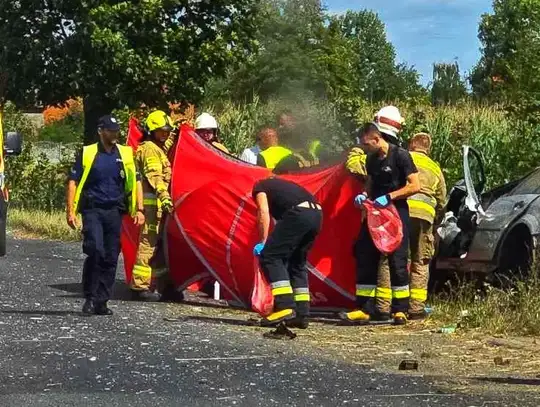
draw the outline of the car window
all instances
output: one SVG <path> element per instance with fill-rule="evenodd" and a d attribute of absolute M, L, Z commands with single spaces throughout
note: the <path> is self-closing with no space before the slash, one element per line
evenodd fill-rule
<path fill-rule="evenodd" d="M 515 195 L 530 194 L 536 194 L 540 193 L 540 170 L 537 170 L 531 174 L 527 177 L 519 184 L 517 186 L 511 193 Z"/>

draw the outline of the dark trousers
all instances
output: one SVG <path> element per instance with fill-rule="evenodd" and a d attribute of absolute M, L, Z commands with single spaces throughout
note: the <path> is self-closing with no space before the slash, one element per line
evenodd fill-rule
<path fill-rule="evenodd" d="M 122 215 L 118 208 L 104 209 L 94 208 L 82 211 L 83 231 L 83 251 L 87 256 L 84 263 L 82 281 L 84 297 L 88 300 L 92 300 L 97 303 L 106 303 L 109 299 L 114 285 L 117 266 L 120 249 L 120 242 Z"/>
<path fill-rule="evenodd" d="M 310 299 L 308 280 L 308 272 L 306 266 L 308 253 L 312 246 L 320 230 L 322 222 L 322 212 L 317 209 L 295 207 L 287 212 L 277 224 L 268 239 L 260 257 L 260 263 L 265 276 L 271 285 L 274 298 L 274 310 L 277 311 L 290 308 L 296 308 L 297 316 L 308 316 Z"/>
<path fill-rule="evenodd" d="M 362 225 L 359 237 L 355 245 L 355 255 L 357 267 L 357 281 L 356 294 L 358 307 L 365 312 L 372 315 L 375 313 L 375 296 L 377 285 L 377 279 L 381 258 L 381 254 L 374 244 L 368 229 L 367 220 Z M 399 248 L 394 252 L 388 256 L 388 261 L 392 290 L 392 312 L 408 312 L 409 300 L 409 279 L 407 267 L 408 260 L 409 240 L 409 215 L 408 206 L 397 207 L 402 222 L 403 232 L 403 239 Z"/>

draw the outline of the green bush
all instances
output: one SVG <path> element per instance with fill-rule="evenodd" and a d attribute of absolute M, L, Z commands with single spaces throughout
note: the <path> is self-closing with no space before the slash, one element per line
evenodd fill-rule
<path fill-rule="evenodd" d="M 14 104 L 7 102 L 4 107 L 3 124 L 3 128 L 5 132 L 10 131 L 16 131 L 20 133 L 23 137 L 24 141 L 32 141 L 36 139 L 36 130 L 34 126 L 30 120 L 21 112 L 16 108 Z"/>
<path fill-rule="evenodd" d="M 39 130 L 39 140 L 66 143 L 72 143 L 82 141 L 84 130 L 84 115 L 80 112 L 76 112 L 68 115 L 62 119 L 46 125 Z"/>

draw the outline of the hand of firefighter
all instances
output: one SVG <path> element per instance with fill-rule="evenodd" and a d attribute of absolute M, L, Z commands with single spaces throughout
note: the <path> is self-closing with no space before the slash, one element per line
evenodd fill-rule
<path fill-rule="evenodd" d="M 360 194 L 355 197 L 354 202 L 357 207 L 361 207 L 366 200 L 367 200 L 367 196 L 364 194 Z"/>
<path fill-rule="evenodd" d="M 69 227 L 75 230 L 78 226 L 78 220 L 76 215 L 72 212 L 68 212 L 66 215 L 66 220 Z"/>
<path fill-rule="evenodd" d="M 385 195 L 378 197 L 374 202 L 375 206 L 381 208 L 385 208 L 390 205 L 391 201 L 391 199 L 389 195 Z"/>
<path fill-rule="evenodd" d="M 260 256 L 261 253 L 264 248 L 265 244 L 263 243 L 259 243 L 254 246 L 253 253 L 256 256 Z"/>
<path fill-rule="evenodd" d="M 171 199 L 169 198 L 165 198 L 161 200 L 161 207 L 164 212 L 168 213 L 172 213 L 173 211 L 173 204 Z"/>

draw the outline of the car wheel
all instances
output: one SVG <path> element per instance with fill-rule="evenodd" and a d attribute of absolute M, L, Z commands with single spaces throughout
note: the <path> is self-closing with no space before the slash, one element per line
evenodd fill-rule
<path fill-rule="evenodd" d="M 532 236 L 526 226 L 518 226 L 507 236 L 501 248 L 499 256 L 499 265 L 493 276 L 493 283 L 499 286 L 509 286 L 517 279 L 524 279 L 530 276 L 530 272 L 534 261 L 534 248 Z"/>

